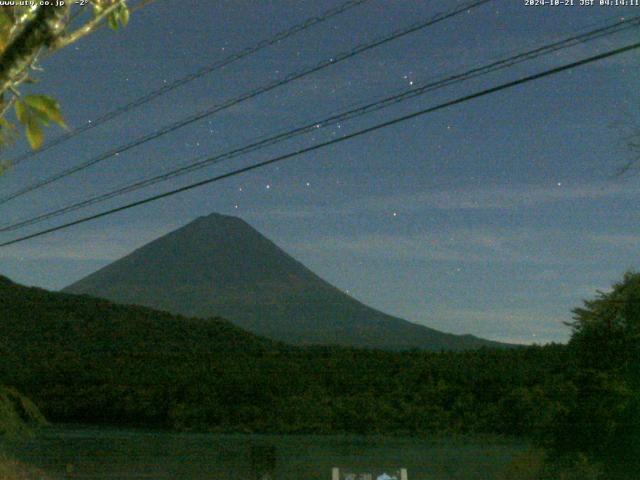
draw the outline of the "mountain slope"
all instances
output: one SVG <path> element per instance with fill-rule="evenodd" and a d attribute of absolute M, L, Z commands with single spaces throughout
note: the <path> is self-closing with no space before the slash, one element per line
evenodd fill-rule
<path fill-rule="evenodd" d="M 118 305 L 106 300 L 21 286 L 0 275 L 0 385 L 12 385 L 32 398 L 50 420 L 94 423 L 99 422 L 156 425 L 166 425 L 172 422 L 172 408 L 177 408 L 191 390 L 201 391 L 205 383 L 222 385 L 220 390 L 253 381 L 251 368 L 257 360 L 287 347 L 244 331 L 221 318 L 192 319 L 137 306 Z M 258 374 L 256 383 L 267 376 Z M 230 413 L 224 421 L 233 421 Z"/>
<path fill-rule="evenodd" d="M 254 333 L 293 344 L 332 344 L 371 348 L 398 349 L 458 350 L 501 345 L 468 335 L 462 336 L 447 334 L 393 317 L 366 306 L 324 281 L 239 218 L 216 214 L 201 218 L 144 246 L 123 258 L 66 288 L 65 292 L 91 295 L 126 304 L 138 304 L 173 313 L 201 317 L 221 316 Z"/>
<path fill-rule="evenodd" d="M 193 319 L 153 310 L 142 306 L 118 305 L 106 300 L 51 291 L 19 285 L 0 275 L 0 354 L 12 355 L 25 353 L 36 355 L 40 352 L 55 352 L 59 354 L 74 352 L 91 354 L 106 353 L 116 353 L 120 354 L 150 352 L 204 354 L 224 354 L 229 352 L 258 353 L 280 347 L 278 343 L 250 334 L 221 318 Z M 0 362 L 0 374 L 8 363 L 6 355 L 1 355 L 5 361 Z"/>

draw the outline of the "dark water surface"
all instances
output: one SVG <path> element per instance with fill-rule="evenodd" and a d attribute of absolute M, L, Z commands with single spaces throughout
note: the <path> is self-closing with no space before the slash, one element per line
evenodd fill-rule
<path fill-rule="evenodd" d="M 385 437 L 287 435 L 233 435 L 154 432 L 100 428 L 54 427 L 45 430 L 38 436 L 15 446 L 15 456 L 48 472 L 52 478 L 116 479 L 137 478 L 157 479 L 276 480 L 331 480 L 331 467 L 341 467 L 344 471 L 381 473 L 394 471 L 401 467 L 407 468 L 409 480 L 465 480 L 494 479 L 515 455 L 526 449 L 526 445 L 496 439 L 435 437 L 431 439 L 408 439 Z"/>

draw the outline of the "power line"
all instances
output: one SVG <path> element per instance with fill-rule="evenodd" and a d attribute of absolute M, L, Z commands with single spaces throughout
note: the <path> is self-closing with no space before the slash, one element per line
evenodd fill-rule
<path fill-rule="evenodd" d="M 616 33 L 637 25 L 640 15 L 623 21 L 619 21 L 591 31 L 577 35 L 482 66 L 447 78 L 412 89 L 328 118 L 314 121 L 304 126 L 275 135 L 212 157 L 205 158 L 201 157 L 183 167 L 149 178 L 144 178 L 133 183 L 109 192 L 33 217 L 10 224 L 5 224 L 0 228 L 0 232 L 12 231 L 22 227 L 35 224 L 45 220 L 131 192 L 205 167 L 209 165 L 233 158 L 317 129 L 359 116 L 443 87 L 508 67 L 565 48 Z"/>
<path fill-rule="evenodd" d="M 318 129 L 373 112 L 441 88 L 506 68 L 576 45 L 614 34 L 638 25 L 640 19 L 640 15 L 622 21 L 618 21 L 584 33 L 568 37 L 561 40 L 514 55 L 432 82 L 424 84 L 410 90 L 399 93 L 320 120 L 315 120 L 300 127 L 261 139 L 247 145 L 210 157 L 200 157 L 186 165 L 152 177 L 141 179 L 122 187 L 42 214 L 2 226 L 0 232 L 11 231 L 71 212 L 149 186 L 234 158 Z"/>
<path fill-rule="evenodd" d="M 440 110 L 536 80 L 578 67 L 640 48 L 640 42 L 638 42 L 551 69 L 470 94 L 409 114 L 363 129 L 341 137 L 307 147 L 248 166 L 244 167 L 172 190 L 89 216 L 12 240 L 0 244 L 0 247 L 11 245 L 67 228 L 168 197 L 202 186 L 213 183 L 295 157 L 364 135 Z"/>
<path fill-rule="evenodd" d="M 390 34 L 323 61 L 310 68 L 291 74 L 280 80 L 241 95 L 222 104 L 192 115 L 137 139 L 127 144 L 115 148 L 82 163 L 34 183 L 4 197 L 0 198 L 0 206 L 16 198 L 90 167 L 95 164 L 153 140 L 243 102 L 296 80 L 312 74 L 372 49 L 440 22 L 487 3 L 493 0 L 473 0 L 447 12 L 438 14 L 428 19 L 395 31 Z"/>
<path fill-rule="evenodd" d="M 42 153 L 82 133 L 92 129 L 145 104 L 184 85 L 264 49 L 345 12 L 370 0 L 349 0 L 341 5 L 326 11 L 318 16 L 309 18 L 301 23 L 289 28 L 240 51 L 224 58 L 152 91 L 93 120 L 80 127 L 58 136 L 47 142 L 38 150 L 31 150 L 20 155 L 9 161 L 14 165 L 18 164 Z M 145 5 L 144 1 L 138 5 Z"/>

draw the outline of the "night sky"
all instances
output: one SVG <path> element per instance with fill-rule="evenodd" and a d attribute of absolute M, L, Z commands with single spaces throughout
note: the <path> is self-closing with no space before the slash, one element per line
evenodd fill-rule
<path fill-rule="evenodd" d="M 625 270 L 639 268 L 640 179 L 635 170 L 620 177 L 615 173 L 635 156 L 626 143 L 629 136 L 640 130 L 640 54 L 636 51 L 468 102 L 269 167 L 66 230 L 0 249 L 0 272 L 21 283 L 57 290 L 193 219 L 214 212 L 240 216 L 326 280 L 365 303 L 390 314 L 448 332 L 472 334 L 501 341 L 536 343 L 567 340 L 572 308 L 621 277 Z M 234 147 L 412 87 L 632 15 L 640 15 L 640 7 L 525 6 L 524 0 L 495 1 L 289 84 L 0 206 L 0 224 L 10 223 Z M 340 0 L 159 0 L 133 15 L 129 27 L 115 33 L 106 28 L 42 62 L 41 82 L 24 91 L 49 94 L 60 100 L 68 124 L 75 128 L 120 105 L 339 4 Z M 17 166 L 0 178 L 1 196 L 174 121 L 353 48 L 359 44 L 463 3 L 452 0 L 371 0 L 339 16 L 174 91 L 114 121 L 94 129 Z M 22 230 L 0 235 L 2 241 L 278 155 L 497 84 L 637 41 L 640 28 L 565 50 L 504 71 L 452 86 L 352 121 L 320 129 L 311 134 Z M 9 159 L 27 149 L 21 142 L 3 155 Z M 46 131 L 49 138 L 61 132 L 55 128 Z"/>

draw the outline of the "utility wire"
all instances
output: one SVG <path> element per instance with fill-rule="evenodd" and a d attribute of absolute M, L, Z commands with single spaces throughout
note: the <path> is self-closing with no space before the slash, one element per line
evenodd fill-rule
<path fill-rule="evenodd" d="M 115 148 L 70 168 L 27 186 L 0 199 L 0 206 L 16 198 L 78 172 L 109 158 L 153 140 L 236 105 L 246 100 L 253 98 L 296 80 L 302 78 L 377 47 L 440 22 L 487 3 L 493 0 L 473 0 L 447 12 L 438 14 L 428 19 L 395 31 L 390 34 L 323 61 L 310 68 L 288 75 L 283 79 L 258 88 L 226 102 L 185 118 L 126 144 Z"/>
<path fill-rule="evenodd" d="M 238 52 L 213 63 L 150 92 L 99 117 L 92 121 L 88 122 L 84 125 L 56 137 L 47 142 L 38 150 L 28 151 L 10 160 L 11 164 L 16 165 L 40 154 L 82 133 L 92 129 L 141 106 L 184 85 L 264 49 L 345 12 L 370 0 L 349 0 L 341 5 L 326 11 L 318 16 L 309 18 L 299 24 L 278 33 Z M 139 8 L 150 1 L 146 0 L 135 6 Z"/>
<path fill-rule="evenodd" d="M 0 243 L 0 247 L 11 245 L 67 228 L 165 198 L 202 186 L 210 184 L 295 157 L 358 137 L 440 110 L 504 90 L 581 66 L 631 51 L 640 48 L 640 42 L 638 42 L 551 69 L 470 94 L 424 109 L 351 133 L 342 137 L 323 142 L 241 168 L 137 201 L 60 225 L 2 243 Z"/>
<path fill-rule="evenodd" d="M 310 132 L 373 112 L 441 88 L 516 65 L 569 47 L 611 35 L 636 26 L 640 24 L 640 15 L 625 20 L 616 22 L 588 32 L 571 36 L 555 42 L 514 55 L 435 81 L 424 84 L 417 87 L 347 111 L 307 123 L 303 126 L 258 140 L 250 144 L 211 157 L 200 157 L 185 165 L 152 177 L 144 178 L 114 190 L 26 219 L 0 227 L 0 232 L 11 231 L 71 212 L 149 186 L 252 152 Z"/>

